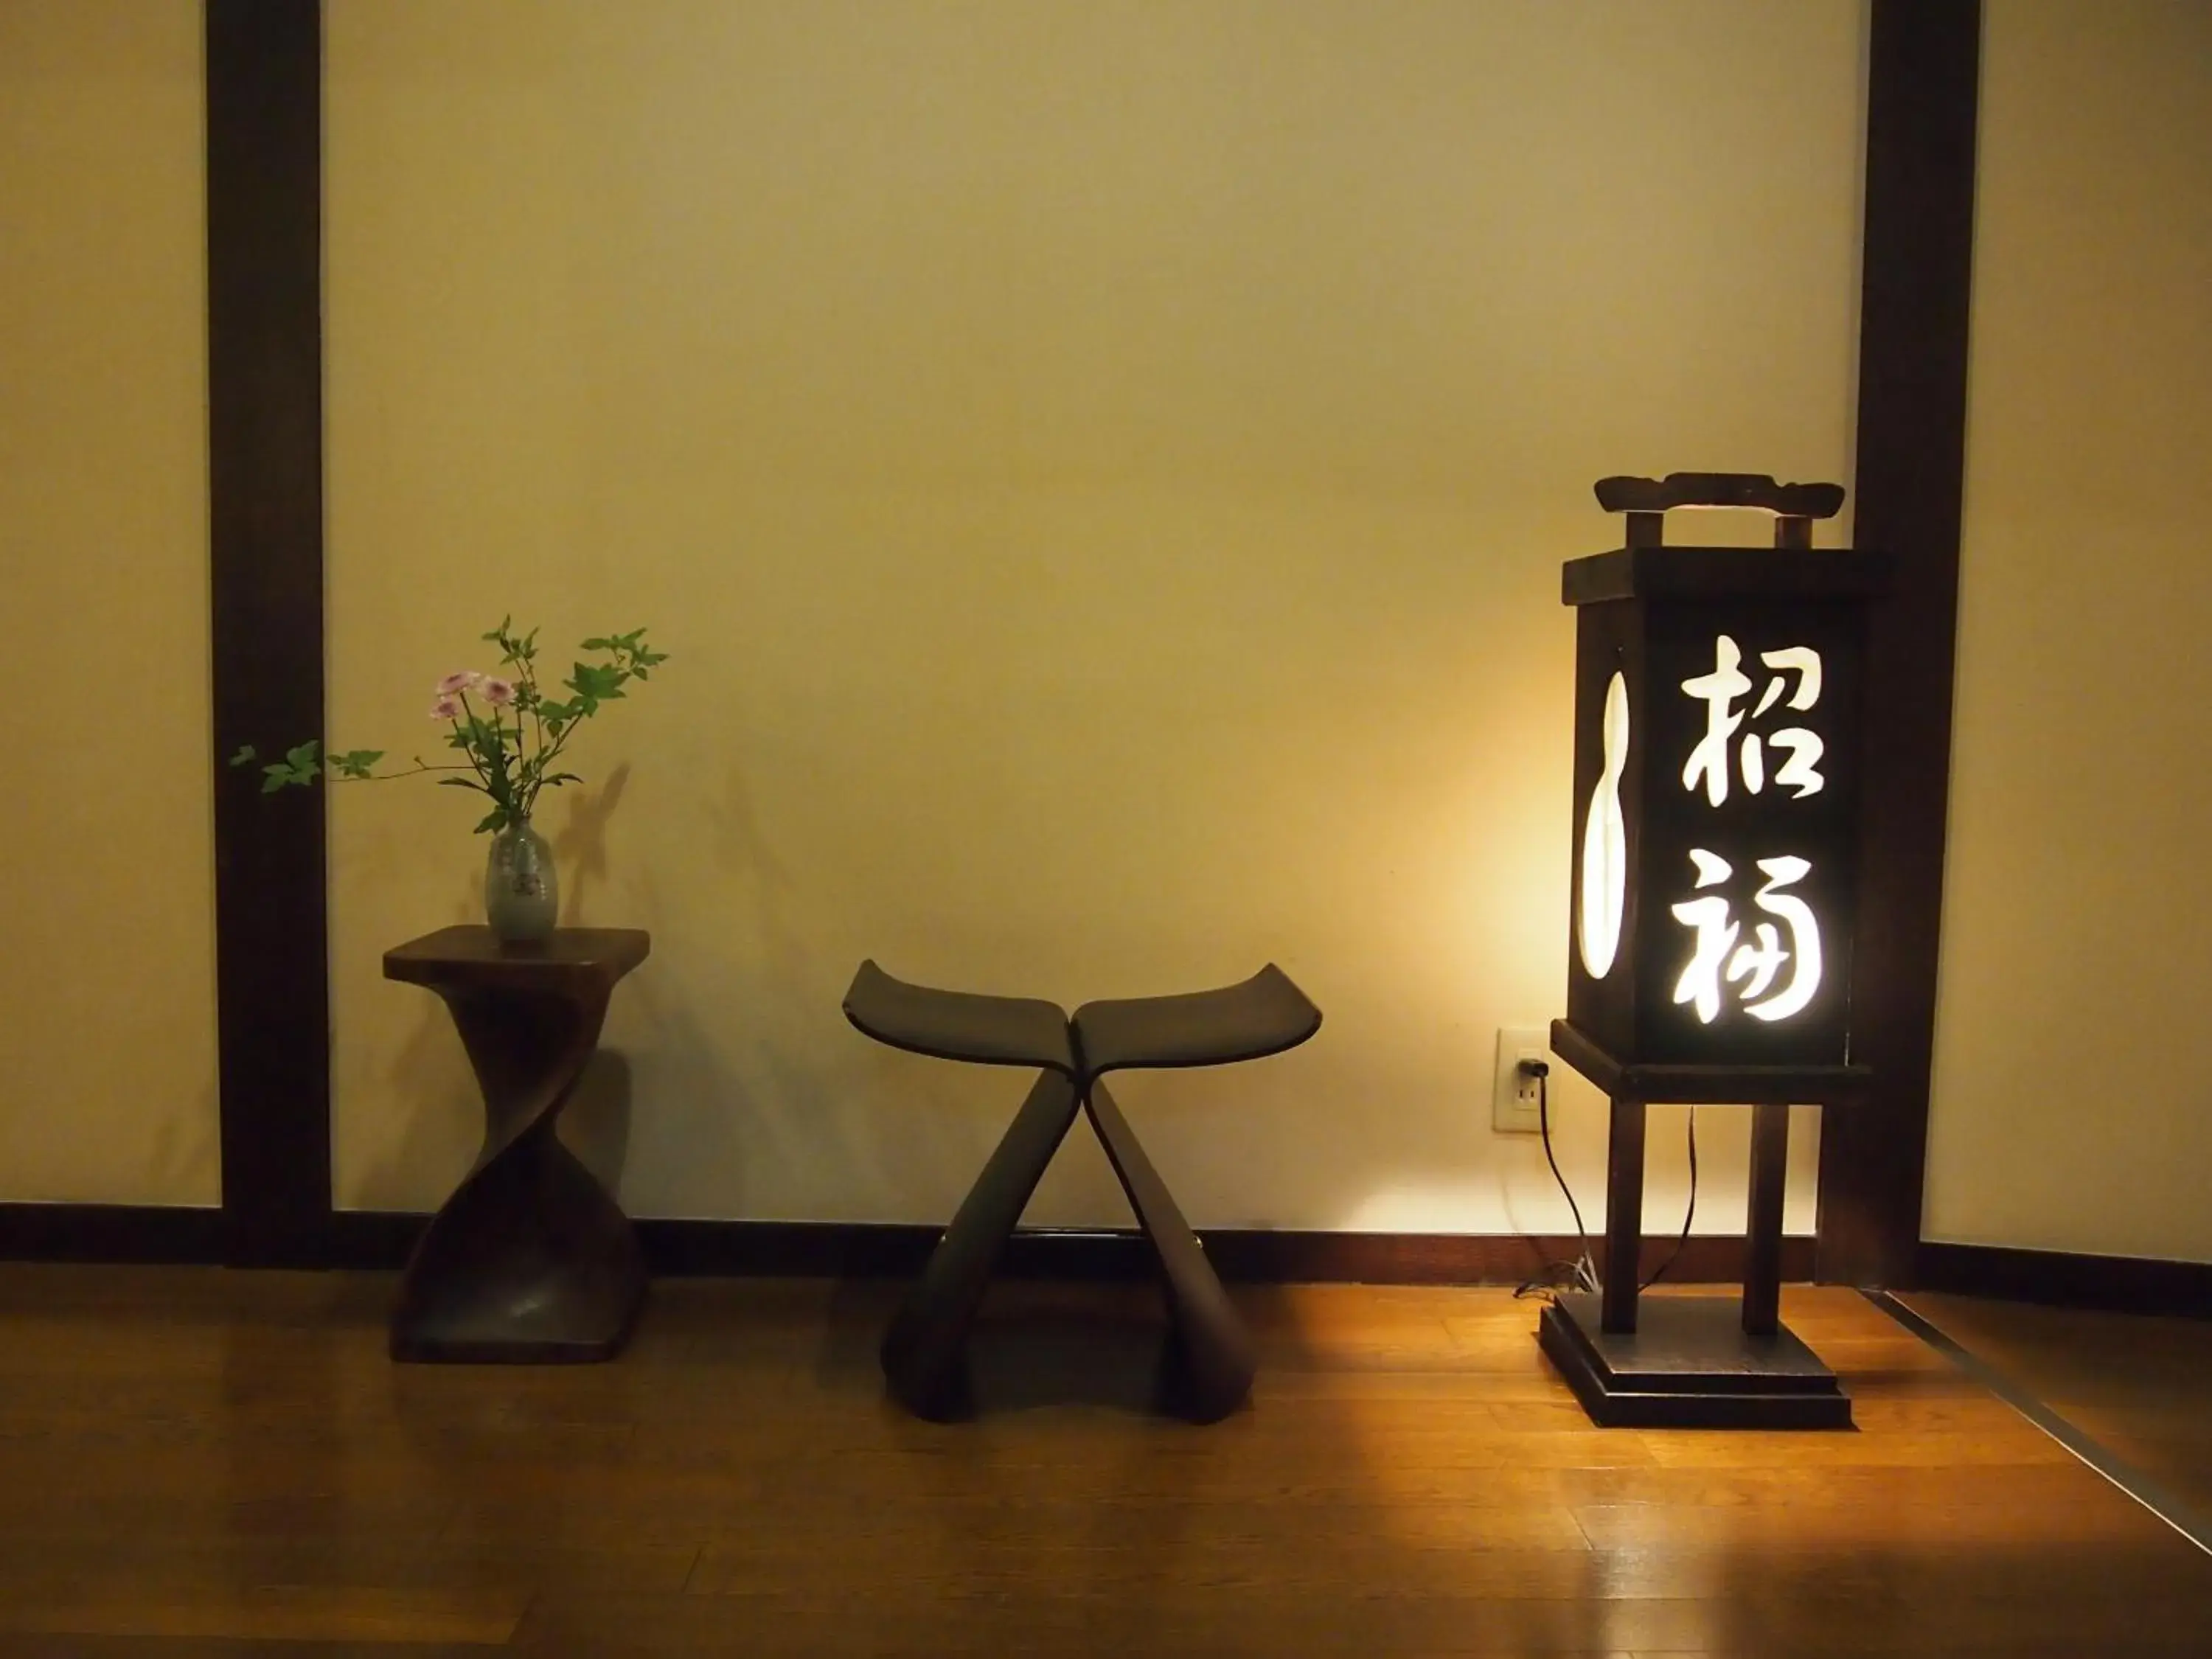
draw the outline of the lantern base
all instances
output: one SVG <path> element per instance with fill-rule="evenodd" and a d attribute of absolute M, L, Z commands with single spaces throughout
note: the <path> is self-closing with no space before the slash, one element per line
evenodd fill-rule
<path fill-rule="evenodd" d="M 1608 1333 L 1602 1330 L 1600 1297 L 1589 1292 L 1565 1292 L 1540 1316 L 1539 1342 L 1594 1422 L 1601 1426 L 1810 1429 L 1851 1427 L 1850 1403 L 1832 1371 L 1786 1328 L 1764 1336 L 1743 1332 L 1741 1304 L 1733 1297 L 1656 1296 L 1639 1300 L 1635 1333 Z"/>

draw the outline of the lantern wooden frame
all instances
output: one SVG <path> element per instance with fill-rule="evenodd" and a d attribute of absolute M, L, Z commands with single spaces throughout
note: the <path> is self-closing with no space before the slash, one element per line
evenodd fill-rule
<path fill-rule="evenodd" d="M 1553 1050 L 1611 1101 L 1604 1290 L 1567 1294 L 1544 1312 L 1542 1344 L 1596 1421 L 1626 1425 L 1848 1426 L 1850 1407 L 1833 1376 L 1778 1320 L 1784 1177 L 1791 1103 L 1846 1106 L 1870 1079 L 1850 1048 L 1851 981 L 1858 861 L 1858 752 L 1866 602 L 1888 586 L 1890 562 L 1877 554 L 1812 548 L 1811 523 L 1841 508 L 1837 484 L 1779 485 L 1763 475 L 1674 474 L 1663 480 L 1613 477 L 1596 486 L 1601 505 L 1627 515 L 1624 546 L 1563 567 L 1562 602 L 1577 608 L 1573 927 L 1583 927 L 1593 815 L 1617 803 L 1617 830 L 1604 842 L 1620 891 L 1595 913 L 1618 916 L 1618 940 L 1593 953 L 1579 933 L 1571 939 L 1567 1017 L 1552 1024 Z M 1740 1308 L 1722 1298 L 1670 1297 L 1640 1312 L 1638 1290 L 1646 1107 L 1668 1103 L 1746 1104 L 1754 1109 L 1744 1289 Z M 1817 925 L 1821 972 L 1804 1008 L 1773 1024 L 1681 1005 L 1683 927 L 1668 909 L 1693 846 L 1714 866 L 1729 869 L 1763 851 L 1807 854 L 1801 891 Z M 1761 647 L 1785 639 L 1817 654 L 1823 678 L 1818 790 L 1786 789 L 1764 774 L 1720 803 L 1692 793 L 1683 762 L 1695 731 L 1680 684 L 1724 635 Z M 1663 544 L 1663 514 L 1678 507 L 1760 509 L 1775 516 L 1774 549 Z"/>

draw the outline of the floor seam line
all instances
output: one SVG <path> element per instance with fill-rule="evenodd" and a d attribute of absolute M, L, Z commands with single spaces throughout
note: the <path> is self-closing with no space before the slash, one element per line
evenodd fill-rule
<path fill-rule="evenodd" d="M 2212 1522 L 2199 1515 L 2145 1473 L 2106 1449 L 2091 1437 L 2001 1370 L 1967 1350 L 1923 1316 L 1882 1289 L 1861 1289 L 1866 1299 L 2015 1411 L 2075 1458 L 2204 1554 L 2212 1557 Z"/>

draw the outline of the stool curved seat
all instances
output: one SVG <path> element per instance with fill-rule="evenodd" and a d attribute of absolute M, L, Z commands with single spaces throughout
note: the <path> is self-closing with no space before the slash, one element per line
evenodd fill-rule
<path fill-rule="evenodd" d="M 1079 1006 L 1073 1020 L 1084 1068 L 1092 1077 L 1116 1069 L 1194 1067 L 1239 1062 L 1271 1055 L 1297 1047 L 1315 1035 L 1322 1022 L 1320 1011 L 1279 968 L 1271 963 L 1239 984 L 1200 992 L 1138 999 L 1095 1000 Z"/>
<path fill-rule="evenodd" d="M 933 1057 L 984 1064 L 1042 1067 L 1074 1078 L 1078 1070 L 1065 1012 L 1049 1001 L 944 990 L 902 981 L 867 958 L 860 965 L 842 1005 L 848 1020 L 865 1035 L 890 1046 Z"/>

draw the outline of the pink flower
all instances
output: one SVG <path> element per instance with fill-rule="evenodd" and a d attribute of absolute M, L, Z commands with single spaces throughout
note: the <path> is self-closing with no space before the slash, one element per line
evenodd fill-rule
<path fill-rule="evenodd" d="M 513 703 L 517 690 L 512 682 L 499 678 L 488 678 L 482 682 L 483 694 L 488 702 L 495 707 L 504 707 Z"/>
<path fill-rule="evenodd" d="M 430 717 L 434 720 L 450 720 L 460 718 L 463 713 L 462 705 L 457 697 L 451 696 L 441 696 L 434 702 L 430 710 Z"/>
<path fill-rule="evenodd" d="M 447 676 L 437 684 L 436 691 L 441 696 L 450 696 L 468 691 L 484 681 L 485 676 L 478 671 L 458 671 Z"/>

